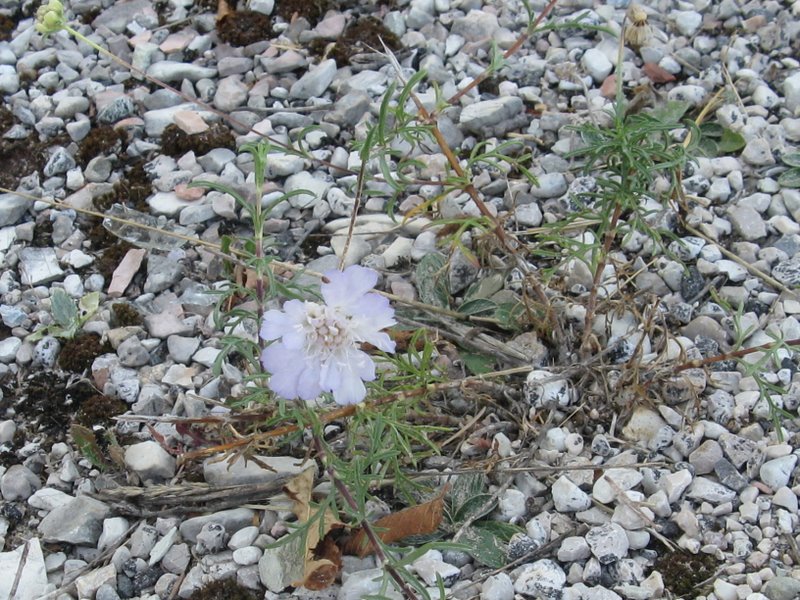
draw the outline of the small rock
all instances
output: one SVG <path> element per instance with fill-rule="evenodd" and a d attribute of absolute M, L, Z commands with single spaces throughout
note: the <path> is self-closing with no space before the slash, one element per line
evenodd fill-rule
<path fill-rule="evenodd" d="M 0 581 L 0 597 L 8 599 L 11 595 L 11 589 L 17 578 L 17 593 L 13 598 L 21 600 L 35 600 L 46 597 L 50 587 L 48 583 L 47 570 L 39 539 L 35 537 L 18 546 L 14 551 L 0 553 L 0 573 L 4 574 Z"/>
<path fill-rule="evenodd" d="M 226 539 L 226 532 L 225 528 L 221 523 L 205 523 L 197 535 L 196 540 L 196 552 L 201 555 L 214 553 L 224 548 Z"/>
<path fill-rule="evenodd" d="M 767 461 L 760 467 L 760 478 L 763 482 L 774 490 L 788 485 L 798 459 L 797 455 L 787 455 Z"/>
<path fill-rule="evenodd" d="M 626 556 L 629 548 L 629 542 L 624 529 L 619 525 L 615 523 L 607 523 L 600 526 L 592 527 L 587 533 L 585 537 L 588 544 L 593 554 L 601 564 L 605 565 L 617 562 Z"/>
<path fill-rule="evenodd" d="M 79 577 L 74 581 L 79 598 L 95 598 L 96 591 L 103 585 L 111 585 L 116 584 L 116 578 L 117 574 L 115 564 L 109 564 Z"/>
<path fill-rule="evenodd" d="M 337 70 L 336 60 L 331 59 L 323 61 L 318 65 L 310 69 L 297 81 L 291 87 L 289 93 L 289 98 L 308 99 L 314 97 L 320 97 L 327 89 L 333 80 Z"/>
<path fill-rule="evenodd" d="M 614 66 L 612 62 L 607 57 L 604 52 L 595 48 L 589 48 L 583 55 L 581 59 L 581 63 L 588 73 L 596 83 L 602 83 L 611 72 Z"/>
<path fill-rule="evenodd" d="M 126 466 L 135 472 L 144 480 L 159 481 L 168 480 L 174 476 L 176 467 L 176 460 L 155 441 L 146 441 L 129 446 L 126 450 L 124 459 Z"/>
<path fill-rule="evenodd" d="M 591 505 L 591 498 L 566 476 L 562 476 L 552 485 L 552 495 L 556 510 L 560 512 L 575 512 L 588 509 Z"/>
<path fill-rule="evenodd" d="M 0 194 L 0 227 L 4 227 L 16 224 L 28 210 L 32 205 L 30 200 L 12 193 Z"/>
<path fill-rule="evenodd" d="M 26 247 L 20 251 L 19 255 L 20 261 L 19 268 L 22 284 L 28 286 L 38 286 L 62 278 L 64 274 L 63 270 L 60 268 L 58 259 L 54 249 L 50 248 Z"/>
<path fill-rule="evenodd" d="M 465 130 L 475 133 L 481 133 L 484 128 L 495 126 L 520 114 L 523 109 L 523 100 L 516 96 L 506 96 L 499 98 L 477 102 L 469 105 L 462 110 L 459 123 Z"/>
<path fill-rule="evenodd" d="M 762 138 L 755 138 L 748 141 L 742 152 L 742 159 L 747 163 L 754 166 L 762 166 L 775 164 L 775 159 L 773 155 L 768 141 Z"/>
<path fill-rule="evenodd" d="M 185 79 L 195 82 L 201 79 L 214 78 L 217 74 L 217 70 L 190 63 L 171 61 L 160 61 L 150 66 L 146 71 L 149 76 L 163 81 L 168 83 L 173 82 L 180 82 Z"/>
<path fill-rule="evenodd" d="M 791 577 L 781 576 L 777 576 L 766 582 L 761 591 L 769 600 L 795 600 L 800 597 L 800 580 Z M 800 84 L 800 79 L 797 83 Z"/>
<path fill-rule="evenodd" d="M 16 500 L 26 500 L 37 490 L 41 488 L 41 483 L 37 475 L 23 465 L 12 465 L 3 475 L 0 481 L 0 491 L 4 500 L 8 502 Z"/>
<path fill-rule="evenodd" d="M 559 565 L 554 561 L 549 559 L 542 559 L 528 565 L 523 565 L 517 578 L 514 583 L 514 591 L 527 597 L 538 598 L 559 598 L 566 582 L 566 575 Z"/>
<path fill-rule="evenodd" d="M 86 496 L 78 496 L 69 502 L 53 509 L 48 515 L 43 518 L 37 528 L 43 539 L 49 542 L 61 542 L 78 545 L 87 545 L 95 547 L 102 532 L 102 524 L 109 512 L 109 507 L 102 502 Z"/>
<path fill-rule="evenodd" d="M 483 583 L 481 593 L 481 600 L 514 600 L 514 586 L 512 580 L 506 573 L 498 573 L 487 578 Z"/>
<path fill-rule="evenodd" d="M 722 449 L 718 442 L 714 440 L 707 440 L 689 455 L 689 463 L 695 467 L 695 474 L 702 475 L 712 473 L 716 465 L 723 457 Z"/>

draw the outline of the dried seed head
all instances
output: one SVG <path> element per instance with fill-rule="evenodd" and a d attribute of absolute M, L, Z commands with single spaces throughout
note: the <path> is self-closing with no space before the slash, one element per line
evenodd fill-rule
<path fill-rule="evenodd" d="M 636 4 L 632 4 L 629 8 L 626 14 L 628 23 L 624 30 L 624 39 L 625 43 L 632 47 L 637 48 L 643 46 L 652 35 L 651 27 L 648 23 L 648 14 L 642 7 Z"/>
<path fill-rule="evenodd" d="M 635 26 L 643 26 L 647 24 L 648 16 L 647 12 L 639 5 L 633 3 L 629 8 L 626 14 L 629 21 Z"/>

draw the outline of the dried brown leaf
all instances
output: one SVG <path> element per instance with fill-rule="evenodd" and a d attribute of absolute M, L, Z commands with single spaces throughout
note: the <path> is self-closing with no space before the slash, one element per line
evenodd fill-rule
<path fill-rule="evenodd" d="M 385 543 L 392 543 L 414 535 L 427 535 L 436 531 L 441 523 L 443 517 L 444 503 L 444 493 L 430 501 L 383 517 L 372 524 L 379 538 Z M 374 548 L 370 545 L 366 533 L 362 530 L 358 530 L 344 545 L 342 550 L 344 554 L 353 554 L 363 557 L 373 552 Z"/>
<path fill-rule="evenodd" d="M 657 84 L 675 81 L 675 76 L 655 63 L 648 62 L 643 65 L 642 69 L 645 74 L 652 82 Z"/>
<path fill-rule="evenodd" d="M 218 0 L 218 7 L 216 19 L 219 21 L 229 14 L 233 12 L 230 6 L 226 0 Z"/>
<path fill-rule="evenodd" d="M 342 566 L 341 551 L 330 533 L 323 538 L 316 548 L 314 554 L 314 559 L 307 562 L 305 566 L 305 571 L 302 586 L 311 590 L 318 590 L 325 589 L 333 583 Z"/>
<path fill-rule="evenodd" d="M 304 572 L 302 581 L 296 582 L 292 585 L 305 587 L 312 590 L 321 590 L 332 584 L 341 567 L 341 553 L 330 548 L 331 542 L 329 534 L 331 530 L 345 526 L 331 510 L 327 510 L 323 516 L 322 524 L 312 522 L 306 533 L 304 556 Z M 307 523 L 314 515 L 315 510 L 311 505 L 311 497 L 313 488 L 315 469 L 309 468 L 293 478 L 282 489 L 292 502 L 292 510 L 301 524 Z"/>

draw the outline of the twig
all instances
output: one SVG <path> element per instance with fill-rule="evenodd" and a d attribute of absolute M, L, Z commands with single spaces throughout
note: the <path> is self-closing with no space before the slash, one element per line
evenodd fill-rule
<path fill-rule="evenodd" d="M 766 343 L 761 345 L 704 358 L 694 360 L 678 365 L 673 368 L 673 373 L 678 373 L 688 369 L 699 368 L 712 364 L 731 359 L 741 358 L 750 354 L 771 349 L 778 343 L 788 346 L 800 346 L 800 337 L 796 339 Z"/>
<path fill-rule="evenodd" d="M 18 566 L 9 594 L 9 600 L 15 600 L 16 593 L 26 564 L 29 551 L 29 545 L 31 542 L 30 540 L 25 542 L 23 547 Z"/>

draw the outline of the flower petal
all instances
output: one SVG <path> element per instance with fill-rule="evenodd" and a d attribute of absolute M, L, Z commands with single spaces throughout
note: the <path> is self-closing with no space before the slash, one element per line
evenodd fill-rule
<path fill-rule="evenodd" d="M 356 373 L 348 371 L 342 373 L 342 379 L 339 386 L 333 392 L 334 400 L 341 405 L 346 405 L 357 404 L 364 400 L 366 396 L 366 388 L 362 380 Z"/>
<path fill-rule="evenodd" d="M 282 311 L 273 309 L 268 311 L 263 315 L 260 333 L 261 338 L 268 341 L 277 339 L 283 336 L 286 331 L 290 330 L 292 323 L 286 314 Z"/>
<path fill-rule="evenodd" d="M 312 400 L 318 397 L 324 391 L 320 384 L 320 366 L 317 362 L 316 364 L 306 364 L 304 369 L 299 379 L 297 388 L 299 397 L 303 400 Z M 309 361 L 306 356 L 306 361 Z"/>
<path fill-rule="evenodd" d="M 262 363 L 264 367 L 271 375 L 268 385 L 273 392 L 286 399 L 296 399 L 299 395 L 298 388 L 306 367 L 303 352 L 288 349 L 281 343 L 273 343 L 262 352 Z"/>
<path fill-rule="evenodd" d="M 350 322 L 351 331 L 355 339 L 367 342 L 386 352 L 394 352 L 395 344 L 386 333 L 380 331 L 397 323 L 394 318 L 394 311 L 391 307 L 387 298 L 371 293 L 363 296 L 348 309 L 347 313 L 351 315 Z"/>
<path fill-rule="evenodd" d="M 329 271 L 324 274 L 329 281 L 321 286 L 321 292 L 325 301 L 328 306 L 347 306 L 374 287 L 378 280 L 378 275 L 376 271 L 357 265 L 351 265 L 343 271 Z"/>

